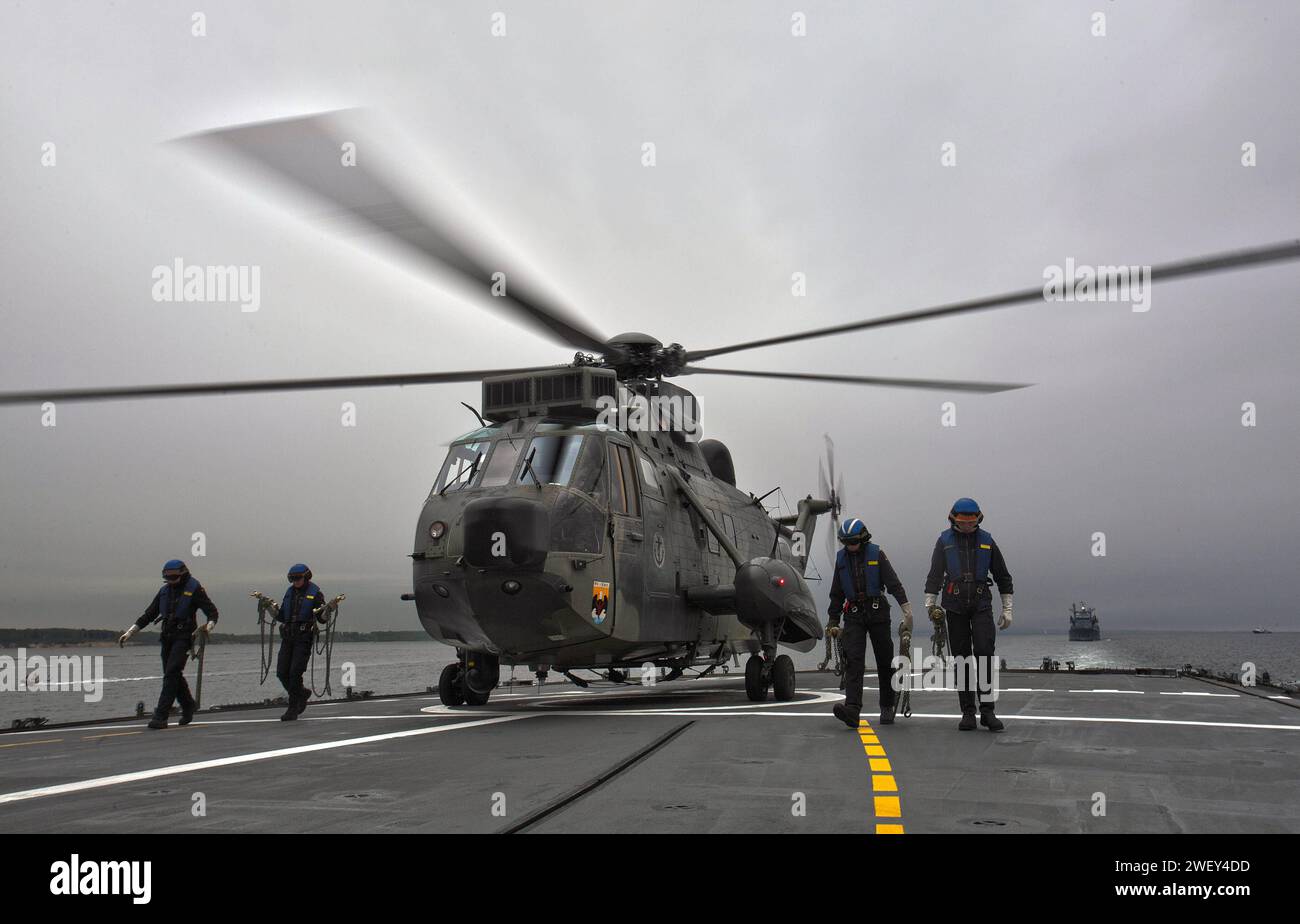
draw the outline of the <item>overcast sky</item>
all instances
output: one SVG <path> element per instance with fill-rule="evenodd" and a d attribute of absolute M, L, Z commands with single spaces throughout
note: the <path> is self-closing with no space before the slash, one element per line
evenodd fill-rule
<path fill-rule="evenodd" d="M 1291 2 L 815 3 L 301 3 L 91 4 L 40 1 L 0 10 L 0 280 L 0 390 L 439 370 L 565 362 L 573 353 L 510 323 L 438 279 L 327 230 L 247 178 L 220 174 L 165 140 L 212 127 L 359 106 L 391 126 L 382 153 L 430 198 L 451 194 L 607 336 L 634 329 L 696 349 L 1038 285 L 1053 264 L 1150 264 L 1300 236 L 1300 8 Z M 1096 603 L 1106 629 L 1300 627 L 1288 587 L 1296 567 L 1300 267 L 1294 264 L 1158 285 L 1145 314 L 1121 304 L 1044 304 L 718 357 L 716 366 L 1038 383 L 1020 392 L 983 396 L 696 376 L 676 380 L 701 397 L 705 432 L 731 446 L 741 487 L 760 495 L 779 484 L 790 501 L 814 490 L 823 432 L 835 438 L 852 514 L 864 517 L 918 600 L 930 551 L 956 496 L 978 498 L 1017 582 L 1017 627 L 1062 631 L 1071 599 Z M 126 626 L 150 601 L 164 559 L 184 557 L 218 602 L 227 630 L 254 631 L 249 589 L 281 592 L 287 565 L 306 560 L 327 593 L 348 592 L 348 628 L 416 628 L 408 565 L 416 517 L 450 439 L 469 428 L 479 386 L 469 385 L 60 405 L 51 429 L 36 406 L 0 408 L 0 626 Z M 261 267 L 261 307 L 154 302 L 152 269 L 175 261 Z M 357 427 L 340 426 L 341 402 L 357 403 Z M 941 402 L 956 401 L 957 427 L 941 426 Z M 1242 427 L 1242 403 L 1256 403 L 1257 427 Z M 206 14 L 206 36 L 192 35 L 193 6 Z M 807 274 L 807 296 L 790 294 L 793 272 Z M 206 557 L 190 554 L 192 533 L 206 534 Z M 806 13 L 806 36 L 791 36 L 793 12 Z M 506 36 L 491 35 L 493 12 L 505 12 Z M 1092 555 L 1093 533 L 1106 533 L 1106 557 Z M 940 164 L 945 142 L 956 144 L 956 166 Z M 642 166 L 643 143 L 656 145 L 656 166 Z M 1094 9 L 1106 13 L 1105 37 L 1094 36 Z M 1244 143 L 1255 144 L 1257 166 L 1242 166 Z"/>

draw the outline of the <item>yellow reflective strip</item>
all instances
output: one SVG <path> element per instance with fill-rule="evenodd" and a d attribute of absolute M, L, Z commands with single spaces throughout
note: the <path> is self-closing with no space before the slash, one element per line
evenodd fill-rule
<path fill-rule="evenodd" d="M 877 758 L 869 758 L 870 767 L 873 772 L 890 772 L 892 769 L 890 762 L 887 758 Z"/>
<path fill-rule="evenodd" d="M 867 756 L 882 757 L 887 755 L 884 748 L 878 745 L 866 744 L 868 745 L 864 745 L 864 750 Z"/>
<path fill-rule="evenodd" d="M 869 565 L 878 565 L 878 560 L 874 560 L 866 562 Z"/>
<path fill-rule="evenodd" d="M 874 796 L 875 813 L 877 817 L 894 818 L 901 818 L 901 808 L 899 796 Z"/>
<path fill-rule="evenodd" d="M 193 594 L 193 592 L 183 592 L 183 595 L 188 596 L 192 596 Z"/>
<path fill-rule="evenodd" d="M 980 547 L 982 549 L 991 549 L 991 545 L 981 544 Z"/>
<path fill-rule="evenodd" d="M 873 784 L 873 790 L 879 792 L 898 792 L 897 783 L 892 775 L 884 774 L 876 774 L 872 776 Z"/>
<path fill-rule="evenodd" d="M 875 834 L 893 834 L 900 835 L 904 834 L 904 827 L 900 824 L 878 823 L 875 830 Z"/>

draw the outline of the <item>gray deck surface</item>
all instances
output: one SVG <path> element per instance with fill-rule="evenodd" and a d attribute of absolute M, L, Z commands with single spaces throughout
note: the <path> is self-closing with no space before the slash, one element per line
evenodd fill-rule
<path fill-rule="evenodd" d="M 861 737 L 828 715 L 838 696 L 832 674 L 801 673 L 795 702 L 752 704 L 736 675 L 640 687 L 558 688 L 495 696 L 487 706 L 447 708 L 427 696 L 310 706 L 301 720 L 283 724 L 273 709 L 202 714 L 190 727 L 148 732 L 140 721 L 0 735 L 0 828 L 10 832 L 490 832 L 502 830 L 576 791 L 582 796 L 530 826 L 529 832 L 876 832 L 878 824 L 898 824 L 907 833 L 954 832 L 1300 832 L 1300 710 L 1260 695 L 1185 678 L 1007 671 L 1002 674 L 1004 733 L 958 732 L 956 695 L 948 691 L 914 691 L 911 717 L 883 727 L 867 712 L 889 765 L 872 765 Z M 586 785 L 687 721 L 694 723 L 657 749 L 588 792 Z M 876 817 L 896 794 L 900 818 Z M 206 815 L 191 813 L 195 793 L 204 794 Z M 1105 796 L 1105 815 L 1093 814 L 1098 792 Z"/>

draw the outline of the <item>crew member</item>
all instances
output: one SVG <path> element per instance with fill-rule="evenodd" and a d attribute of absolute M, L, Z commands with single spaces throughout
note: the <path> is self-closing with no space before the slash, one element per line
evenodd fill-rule
<path fill-rule="evenodd" d="M 838 536 L 843 547 L 837 554 L 830 598 L 828 636 L 842 636 L 845 702 L 834 707 L 833 714 L 852 728 L 858 728 L 861 709 L 867 636 L 871 641 L 879 677 L 880 722 L 892 725 L 895 715 L 895 692 L 893 688 L 893 650 L 889 604 L 883 592 L 888 591 L 901 607 L 904 626 L 911 631 L 912 611 L 904 589 L 885 553 L 870 541 L 871 536 L 862 520 L 853 517 L 842 524 Z"/>
<path fill-rule="evenodd" d="M 311 579 L 313 574 L 306 564 L 292 565 L 287 574 L 289 585 L 275 618 L 282 623 L 280 629 L 282 640 L 277 663 L 277 677 L 285 689 L 289 707 L 281 717 L 282 721 L 295 720 L 305 709 L 312 691 L 303 684 L 303 676 L 312 652 L 315 624 L 324 621 L 324 616 L 318 617 L 312 612 L 324 606 L 325 602 L 322 591 Z"/>
<path fill-rule="evenodd" d="M 218 611 L 203 587 L 191 574 L 183 560 L 169 560 L 162 568 L 163 585 L 142 616 L 119 637 L 120 646 L 153 621 L 161 622 L 161 656 L 164 674 L 161 694 L 156 708 L 148 725 L 149 729 L 166 729 L 172 704 L 178 701 L 181 709 L 180 725 L 188 725 L 192 720 L 196 705 L 183 673 L 194 637 L 199 632 L 212 633 L 218 618 Z M 203 627 L 197 627 L 197 611 L 201 611 L 207 618 Z"/>
<path fill-rule="evenodd" d="M 1012 623 L 1013 582 L 1000 550 L 989 533 L 980 528 L 984 516 L 974 499 L 962 497 L 955 502 L 949 513 L 950 528 L 941 533 L 934 549 L 925 588 L 925 605 L 932 621 L 946 620 L 952 655 L 963 658 L 969 669 L 972 651 L 975 657 L 975 678 L 968 669 L 958 675 L 959 700 L 962 713 L 959 730 L 974 730 L 976 705 L 980 711 L 980 723 L 992 731 L 1001 731 L 1005 725 L 994 715 L 995 692 L 989 684 L 995 647 L 995 636 L 990 585 L 996 583 L 1001 601 L 1001 615 L 996 624 L 1005 631 Z M 942 606 L 935 604 L 942 587 Z"/>

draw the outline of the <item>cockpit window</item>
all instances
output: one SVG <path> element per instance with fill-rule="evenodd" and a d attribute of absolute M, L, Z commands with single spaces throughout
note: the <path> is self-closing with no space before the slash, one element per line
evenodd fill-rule
<path fill-rule="evenodd" d="M 474 442 L 453 444 L 445 460 L 434 488 L 434 493 L 445 493 L 462 490 L 472 484 L 477 473 L 482 467 L 483 456 L 489 444 L 484 440 Z"/>
<path fill-rule="evenodd" d="M 504 437 L 496 441 L 480 481 L 480 487 L 492 487 L 507 484 L 513 472 L 521 450 L 526 441 L 521 438 Z"/>
<path fill-rule="evenodd" d="M 486 442 L 495 436 L 500 435 L 503 431 L 501 427 L 497 426 L 490 426 L 486 427 L 478 428 L 456 438 L 454 442 L 458 443 L 469 442 Z"/>
<path fill-rule="evenodd" d="M 583 440 L 581 435 L 574 434 L 565 436 L 538 436 L 533 439 L 523 454 L 526 464 L 522 465 L 516 480 L 516 484 L 545 484 L 568 485 L 578 460 Z"/>

